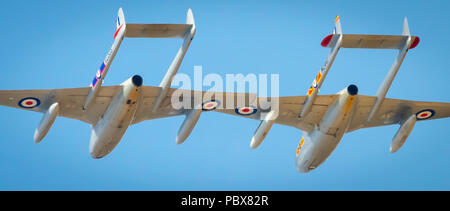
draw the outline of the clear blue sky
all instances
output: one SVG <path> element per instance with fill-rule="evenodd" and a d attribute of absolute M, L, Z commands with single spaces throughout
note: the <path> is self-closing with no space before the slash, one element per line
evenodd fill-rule
<path fill-rule="evenodd" d="M 197 32 L 179 72 L 192 75 L 194 65 L 202 65 L 204 73 L 216 73 L 224 76 L 228 73 L 280 73 L 280 96 L 304 95 L 329 51 L 319 45 L 322 38 L 332 31 L 335 14 L 340 14 L 344 33 L 401 34 L 403 18 L 408 17 L 412 34 L 418 35 L 421 39 L 419 46 L 409 52 L 387 96 L 401 99 L 450 102 L 448 58 L 450 26 L 449 5 L 448 1 L 244 1 L 162 1 L 12 1 L 4 6 L 0 15 L 1 68 L 0 89 L 37 89 L 87 87 L 113 42 L 116 12 L 122 6 L 128 23 L 184 23 L 186 10 L 192 7 L 197 25 Z M 205 113 L 187 141 L 181 145 L 175 145 L 175 137 L 184 117 L 178 117 L 149 121 L 131 126 L 116 149 L 104 159 L 94 160 L 89 155 L 90 125 L 74 120 L 59 118 L 42 143 L 34 145 L 33 134 L 42 114 L 0 106 L 0 190 L 450 190 L 450 160 L 449 119 L 419 122 L 403 148 L 393 155 L 389 153 L 389 146 L 398 126 L 393 126 L 360 130 L 346 135 L 330 158 L 316 170 L 308 174 L 300 174 L 295 167 L 295 150 L 302 131 L 290 127 L 275 125 L 260 148 L 252 151 L 249 147 L 249 141 L 259 122 L 212 112 Z M 143 76 L 145 85 L 158 85 L 180 45 L 181 40 L 165 39 L 128 39 L 123 42 L 109 73 L 104 85 L 117 85 L 134 74 Z M 333 94 L 352 83 L 357 84 L 361 94 L 374 95 L 396 56 L 396 51 L 342 49 L 320 93 Z"/>

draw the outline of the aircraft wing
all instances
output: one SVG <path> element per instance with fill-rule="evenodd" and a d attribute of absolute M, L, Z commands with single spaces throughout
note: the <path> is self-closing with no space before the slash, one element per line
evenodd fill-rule
<path fill-rule="evenodd" d="M 43 113 L 46 112 L 50 105 L 57 101 L 60 105 L 60 110 L 58 116 L 60 116 L 75 119 L 91 124 L 95 125 L 108 106 L 120 86 L 109 86 L 107 87 L 102 87 L 100 92 L 92 106 L 87 111 L 83 112 L 82 107 L 87 96 L 90 90 L 90 87 L 80 88 L 54 89 L 28 90 L 0 90 L 0 105 L 26 110 Z"/>
<path fill-rule="evenodd" d="M 212 111 L 261 121 L 261 112 L 268 111 L 257 102 L 266 102 L 279 99 L 279 114 L 274 123 L 295 127 L 307 132 L 311 132 L 333 102 L 337 95 L 320 95 L 314 103 L 310 114 L 299 121 L 298 117 L 307 96 L 294 96 L 274 98 L 266 98 L 258 97 L 254 94 L 217 92 L 191 91 L 192 103 L 198 92 L 201 92 L 203 97 L 208 96 L 213 100 L 218 100 L 221 106 Z M 55 102 L 60 102 L 59 116 L 75 119 L 95 125 L 110 103 L 120 86 L 106 86 L 101 89 L 92 107 L 83 113 L 82 107 L 91 87 L 60 89 L 26 90 L 0 90 L 0 105 L 26 110 L 43 113 Z M 400 123 L 403 113 L 410 112 L 419 115 L 423 115 L 423 117 L 418 116 L 418 120 L 426 120 L 450 117 L 450 103 L 411 101 L 395 99 L 385 99 L 376 117 L 367 123 L 367 119 L 376 97 L 360 95 L 358 108 L 349 129 L 349 132 L 362 128 L 375 127 Z M 191 109 L 176 109 L 171 106 L 172 94 L 179 89 L 171 88 L 162 102 L 161 106 L 156 113 L 152 113 L 153 106 L 161 88 L 150 86 L 143 86 L 142 97 L 133 124 L 148 120 L 186 114 Z M 254 107 L 254 112 L 246 113 L 238 111 L 244 107 Z M 237 106 L 237 96 L 246 98 L 244 105 Z M 234 102 L 230 107 L 225 96 L 233 96 Z M 200 103 L 205 103 L 200 99 Z"/>
<path fill-rule="evenodd" d="M 377 97 L 369 96 L 359 95 L 359 105 L 354 118 L 349 128 L 349 132 L 362 128 L 366 128 L 396 124 L 400 122 L 404 114 L 408 113 L 416 114 L 417 121 L 425 120 L 429 120 L 450 117 L 450 103 L 433 102 L 412 101 L 386 98 L 374 118 L 368 122 L 367 121 L 370 111 Z"/>
<path fill-rule="evenodd" d="M 314 125 L 318 124 L 327 110 L 329 105 L 331 105 L 336 98 L 337 95 L 321 95 L 316 97 L 317 98 L 312 107 L 311 113 L 304 118 L 300 120 L 298 117 L 302 109 L 305 100 L 308 96 L 297 96 L 279 97 L 279 111 L 277 119 L 276 118 L 275 123 L 283 125 L 295 127 L 301 130 L 305 131 L 310 132 L 314 129 Z M 249 118 L 257 120 L 263 120 L 261 113 L 268 110 L 261 109 L 258 103 L 257 111 L 252 115 L 246 115 L 239 112 L 238 107 L 234 108 L 224 109 L 215 109 L 214 111 L 231 115 Z M 256 100 L 266 102 L 267 98 L 263 98 L 257 97 Z M 276 101 L 276 98 L 272 99 Z"/>
<path fill-rule="evenodd" d="M 155 112 L 153 112 L 155 102 L 159 95 L 162 88 L 160 87 L 146 86 L 142 86 L 142 97 L 138 106 L 133 124 L 138 123 L 142 121 L 161 118 L 180 115 L 186 114 L 186 113 L 194 108 L 194 103 L 197 102 L 200 104 L 204 103 L 202 98 L 206 96 L 211 96 L 211 98 L 209 99 L 218 100 L 220 105 L 226 105 L 227 102 L 225 96 L 227 95 L 235 97 L 240 96 L 244 96 L 248 101 L 249 99 L 254 100 L 251 96 L 255 95 L 244 93 L 236 93 L 214 92 L 197 91 L 172 88 L 169 89 Z M 174 96 L 174 92 L 179 92 L 189 93 L 191 104 L 188 108 L 175 108 L 172 103 L 172 96 Z M 222 110 L 221 108 L 216 110 Z"/>
<path fill-rule="evenodd" d="M 174 109 L 171 105 L 171 94 L 177 89 L 170 89 L 166 96 L 163 100 L 157 112 L 153 113 L 152 110 L 156 100 L 161 90 L 161 87 L 143 86 L 142 89 L 142 97 L 136 112 L 134 121 L 131 123 L 134 124 L 147 120 L 155 119 L 174 116 L 181 115 L 185 113 L 186 111 L 182 109 Z"/>
<path fill-rule="evenodd" d="M 396 124 L 400 122 L 403 114 L 409 109 L 411 113 L 426 115 L 421 120 L 436 119 L 441 118 L 450 117 L 450 103 L 412 101 L 393 99 L 387 98 L 383 103 L 376 118 L 367 123 L 368 116 L 376 98 L 372 96 L 359 95 L 359 104 L 354 118 L 349 128 L 349 132 L 362 128 L 365 128 Z M 307 96 L 294 96 L 274 98 L 279 100 L 279 114 L 274 123 L 295 127 L 306 132 L 311 132 L 320 121 L 330 105 L 333 103 L 338 95 L 319 95 L 313 105 L 311 113 L 301 120 L 298 117 L 302 109 L 305 100 Z M 211 111 L 257 120 L 261 120 L 261 113 L 267 111 L 257 102 L 269 102 L 271 98 L 256 97 L 256 94 L 240 93 L 212 92 L 207 92 L 203 91 L 201 96 L 208 96 L 213 100 L 218 100 L 220 106 Z M 191 109 L 176 109 L 172 107 L 171 99 L 174 92 L 181 89 L 171 88 L 162 102 L 160 107 L 157 112 L 152 113 L 152 109 L 155 101 L 161 89 L 160 87 L 145 86 L 143 89 L 143 98 L 138 108 L 133 124 L 148 120 L 186 114 Z M 238 96 L 242 96 L 246 99 L 244 105 L 237 106 L 237 99 L 232 106 L 227 105 L 227 95 L 232 97 L 236 100 Z M 246 114 L 238 110 L 246 106 L 253 107 L 256 111 Z M 190 91 L 193 100 L 196 93 L 201 91 Z M 204 103 L 209 100 L 202 99 L 198 102 Z"/>
<path fill-rule="evenodd" d="M 0 105 L 26 110 L 43 113 L 56 101 L 60 104 L 59 116 L 75 119 L 94 125 L 95 125 L 107 108 L 120 87 L 121 86 L 106 86 L 101 88 L 99 93 L 89 110 L 83 111 L 82 107 L 91 87 L 78 88 L 56 89 L 26 90 L 0 90 Z M 336 95 L 323 95 L 318 98 L 313 107 L 312 114 L 307 117 L 304 121 L 298 122 L 298 116 L 306 96 L 302 96 L 282 97 L 278 98 L 280 107 L 279 116 L 275 123 L 296 127 L 303 130 L 309 131 L 313 129 L 313 125 L 318 123 L 330 104 L 334 101 Z M 260 120 L 262 108 L 256 103 L 272 99 L 256 97 L 256 94 L 240 93 L 212 92 L 197 91 L 191 91 L 192 103 L 197 93 L 201 93 L 203 97 L 209 96 L 214 100 L 220 100 L 222 107 L 214 110 L 214 111 L 231 115 Z M 148 120 L 183 115 L 191 109 L 176 109 L 172 107 L 171 99 L 173 93 L 180 89 L 171 88 L 162 102 L 160 107 L 154 114 L 152 110 L 156 99 L 162 87 L 143 86 L 142 95 L 133 124 Z M 255 103 L 256 107 L 255 112 L 250 115 L 243 115 L 238 112 L 237 97 L 244 97 L 246 102 L 242 107 Z M 227 96 L 232 96 L 234 103 L 230 107 L 226 107 L 227 103 Z M 201 98 L 199 102 L 203 102 Z"/>
<path fill-rule="evenodd" d="M 198 102 L 204 104 L 211 100 L 219 101 L 218 107 L 211 111 L 257 120 L 261 120 L 261 113 L 267 111 L 266 106 L 261 106 L 259 102 L 267 102 L 271 100 L 279 99 L 279 116 L 274 122 L 280 124 L 295 127 L 305 131 L 310 132 L 314 129 L 314 125 L 318 124 L 330 105 L 333 103 L 337 95 L 320 95 L 314 103 L 310 114 L 299 122 L 298 117 L 304 102 L 307 96 L 294 96 L 274 98 L 266 98 L 258 97 L 254 94 L 242 93 L 212 92 L 204 91 L 187 91 L 191 93 L 192 101 L 194 103 L 195 95 L 201 93 L 203 97 L 208 96 L 207 100 L 200 99 Z M 166 95 L 157 111 L 152 113 L 154 103 L 162 87 L 144 86 L 142 91 L 143 97 L 137 110 L 135 119 L 133 124 L 148 120 L 186 114 L 190 109 L 176 109 L 172 107 L 171 99 L 174 92 L 181 89 L 171 88 Z M 249 113 L 241 112 L 238 109 L 252 105 L 256 109 Z M 246 104 L 238 106 L 237 101 L 237 97 L 244 97 Z M 227 96 L 230 96 L 234 99 L 232 105 L 228 105 Z"/>

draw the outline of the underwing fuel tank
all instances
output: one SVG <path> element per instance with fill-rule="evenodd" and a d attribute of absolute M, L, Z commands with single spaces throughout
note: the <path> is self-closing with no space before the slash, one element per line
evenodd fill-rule
<path fill-rule="evenodd" d="M 393 139 L 390 146 L 390 152 L 393 153 L 397 152 L 402 146 L 404 144 L 415 125 L 416 121 L 416 116 L 415 114 L 411 114 L 406 120 L 407 121 L 402 122 L 400 127 Z"/>
<path fill-rule="evenodd" d="M 273 110 L 269 112 L 261 122 L 260 124 L 254 133 L 254 134 L 252 137 L 250 144 L 250 148 L 253 149 L 257 148 L 263 141 L 267 135 L 273 125 L 275 121 L 275 114 L 276 114 L 274 110 Z"/>
<path fill-rule="evenodd" d="M 197 108 L 189 111 L 186 115 L 186 117 L 180 128 L 178 133 L 176 137 L 176 143 L 178 144 L 182 144 L 188 137 L 192 131 L 199 119 L 201 114 L 202 110 L 201 108 Z"/>
<path fill-rule="evenodd" d="M 35 143 L 39 143 L 46 135 L 50 129 L 54 122 L 58 114 L 59 110 L 59 105 L 57 102 L 52 104 L 44 115 L 38 126 L 35 131 L 34 135 L 34 139 Z"/>

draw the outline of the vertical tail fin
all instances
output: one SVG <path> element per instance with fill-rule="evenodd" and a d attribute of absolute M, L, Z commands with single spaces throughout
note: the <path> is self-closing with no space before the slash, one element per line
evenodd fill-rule
<path fill-rule="evenodd" d="M 124 14 L 122 8 L 119 8 L 118 15 L 116 22 L 116 31 L 114 35 L 114 38 L 115 40 L 118 33 L 121 29 L 121 28 L 125 28 L 124 25 L 126 25 L 125 22 Z"/>
<path fill-rule="evenodd" d="M 402 35 L 408 36 L 412 35 L 410 33 L 410 31 L 407 18 L 405 16 L 404 20 L 403 27 Z"/>
<path fill-rule="evenodd" d="M 196 29 L 195 22 L 192 10 L 189 7 L 186 17 L 186 24 L 190 24 L 192 25 L 191 30 L 187 33 L 190 33 L 191 38 L 195 35 Z"/>
<path fill-rule="evenodd" d="M 335 26 L 333 32 L 333 34 L 342 34 L 342 30 L 339 16 L 340 15 L 336 16 L 335 22 Z"/>
<path fill-rule="evenodd" d="M 125 20 L 124 15 L 122 8 L 119 8 L 117 20 L 116 29 L 117 29 L 121 28 L 119 27 L 125 24 Z"/>
<path fill-rule="evenodd" d="M 186 20 L 186 24 L 192 24 L 194 25 L 195 23 L 192 10 L 189 8 L 187 13 Z"/>

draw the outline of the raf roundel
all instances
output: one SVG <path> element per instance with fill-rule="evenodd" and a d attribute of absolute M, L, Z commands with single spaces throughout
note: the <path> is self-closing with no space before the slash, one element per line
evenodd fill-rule
<path fill-rule="evenodd" d="M 100 79 L 105 68 L 106 67 L 105 62 L 102 62 L 101 66 L 97 72 L 96 74 L 96 78 L 99 79 Z"/>
<path fill-rule="evenodd" d="M 257 112 L 257 108 L 250 106 L 252 107 L 244 107 L 236 108 L 235 111 L 237 114 L 242 115 L 251 115 L 256 113 Z"/>
<path fill-rule="evenodd" d="M 416 113 L 416 119 L 419 120 L 425 120 L 430 118 L 434 116 L 435 112 L 434 110 L 430 109 L 426 109 L 421 111 L 420 111 Z"/>
<path fill-rule="evenodd" d="M 205 111 L 210 111 L 216 109 L 220 104 L 220 102 L 216 100 L 210 100 L 212 101 L 207 101 L 202 104 L 202 110 Z"/>
<path fill-rule="evenodd" d="M 28 98 L 23 98 L 23 99 L 19 101 L 18 105 L 23 108 L 31 109 L 36 107 L 40 105 L 40 100 L 36 98 L 32 97 L 26 97 Z"/>
<path fill-rule="evenodd" d="M 316 79 L 315 79 L 312 84 L 313 87 L 316 88 L 317 88 L 317 84 Z"/>
<path fill-rule="evenodd" d="M 96 74 L 96 78 L 99 79 L 101 78 L 101 73 L 99 69 Z"/>

